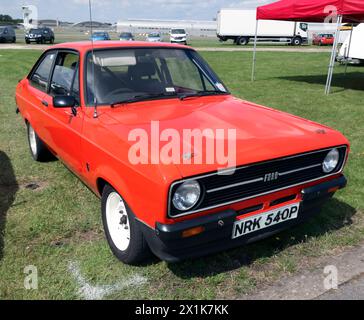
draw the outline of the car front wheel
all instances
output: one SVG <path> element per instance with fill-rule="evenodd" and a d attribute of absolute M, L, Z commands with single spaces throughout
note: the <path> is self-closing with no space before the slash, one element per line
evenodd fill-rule
<path fill-rule="evenodd" d="M 136 264 L 146 259 L 150 254 L 149 248 L 142 232 L 134 215 L 124 200 L 117 191 L 107 184 L 103 191 L 101 203 L 102 219 L 107 241 L 114 255 L 121 261 L 126 264 Z"/>
<path fill-rule="evenodd" d="M 27 133 L 29 146 L 31 154 L 34 160 L 37 161 L 42 162 L 48 160 L 52 157 L 47 147 L 44 143 L 39 137 L 31 125 L 28 122 L 27 127 Z"/>

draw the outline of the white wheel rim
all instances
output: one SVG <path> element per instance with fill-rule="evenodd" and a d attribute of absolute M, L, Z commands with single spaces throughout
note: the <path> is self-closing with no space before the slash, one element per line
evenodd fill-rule
<path fill-rule="evenodd" d="M 130 228 L 129 219 L 126 208 L 125 204 L 120 195 L 113 191 L 108 197 L 106 204 L 106 220 L 109 233 L 112 240 L 114 244 L 119 250 L 124 251 L 129 247 L 130 241 Z"/>
<path fill-rule="evenodd" d="M 29 137 L 30 147 L 33 154 L 34 155 L 38 154 L 37 153 L 37 146 L 36 137 L 34 129 L 30 126 L 29 127 Z"/>

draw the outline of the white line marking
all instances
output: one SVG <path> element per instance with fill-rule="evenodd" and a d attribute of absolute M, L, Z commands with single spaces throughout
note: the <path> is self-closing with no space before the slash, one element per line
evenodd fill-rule
<path fill-rule="evenodd" d="M 88 283 L 84 276 L 82 274 L 78 263 L 76 262 L 70 261 L 68 265 L 68 269 L 76 281 L 79 288 L 78 292 L 81 297 L 86 300 L 102 300 L 104 297 L 131 286 L 135 287 L 140 286 L 146 283 L 147 279 L 139 275 L 134 275 L 127 279 L 122 280 L 117 283 L 113 285 L 100 285 L 94 286 Z"/>

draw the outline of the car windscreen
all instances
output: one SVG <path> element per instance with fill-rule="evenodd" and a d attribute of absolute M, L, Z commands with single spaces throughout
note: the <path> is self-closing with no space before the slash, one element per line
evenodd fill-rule
<path fill-rule="evenodd" d="M 42 30 L 40 29 L 32 29 L 28 32 L 31 34 L 41 34 L 42 32 Z"/>
<path fill-rule="evenodd" d="M 160 37 L 160 35 L 158 34 L 149 34 L 148 37 L 155 38 L 156 37 Z"/>
<path fill-rule="evenodd" d="M 184 29 L 174 29 L 170 31 L 172 32 L 170 33 L 175 34 L 185 34 L 186 33 Z"/>
<path fill-rule="evenodd" d="M 105 37 L 106 35 L 107 34 L 100 32 L 96 32 L 98 33 L 93 33 L 93 37 Z"/>
<path fill-rule="evenodd" d="M 129 49 L 110 49 L 96 50 L 93 55 L 90 51 L 87 56 L 86 81 L 86 97 L 87 105 L 108 105 L 141 97 L 166 97 L 190 94 L 212 94 L 228 94 L 227 90 L 221 81 L 199 54 L 192 50 L 188 49 L 160 48 L 131 48 Z"/>
<path fill-rule="evenodd" d="M 123 33 L 119 36 L 125 38 L 131 38 L 132 36 L 132 34 L 130 33 Z"/>

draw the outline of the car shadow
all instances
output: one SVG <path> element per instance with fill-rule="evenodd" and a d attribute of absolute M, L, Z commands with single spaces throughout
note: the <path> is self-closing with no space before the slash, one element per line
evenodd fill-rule
<path fill-rule="evenodd" d="M 202 278 L 208 277 L 238 269 L 244 266 L 249 266 L 255 261 L 262 258 L 269 258 L 290 247 L 304 242 L 313 237 L 318 237 L 325 234 L 330 233 L 352 224 L 352 219 L 356 212 L 354 208 L 349 205 L 334 198 L 331 198 L 324 207 L 321 213 L 303 224 L 294 227 L 267 239 L 218 254 L 193 260 L 189 260 L 179 263 L 169 263 L 168 268 L 177 276 L 183 279 L 188 279 L 197 277 Z"/>
<path fill-rule="evenodd" d="M 333 75 L 332 88 L 332 92 L 337 92 L 345 90 L 364 90 L 364 72 L 348 72 L 346 75 L 343 71 L 342 73 L 336 73 Z M 317 84 L 325 86 L 327 79 L 326 73 L 321 75 L 317 75 L 287 76 L 279 77 L 279 79 L 298 82 L 303 82 L 311 84 Z"/>
<path fill-rule="evenodd" d="M 4 252 L 4 236 L 7 214 L 8 210 L 12 205 L 19 187 L 15 177 L 14 171 L 10 160 L 8 156 L 4 152 L 0 150 L 0 261 L 2 260 Z"/>

